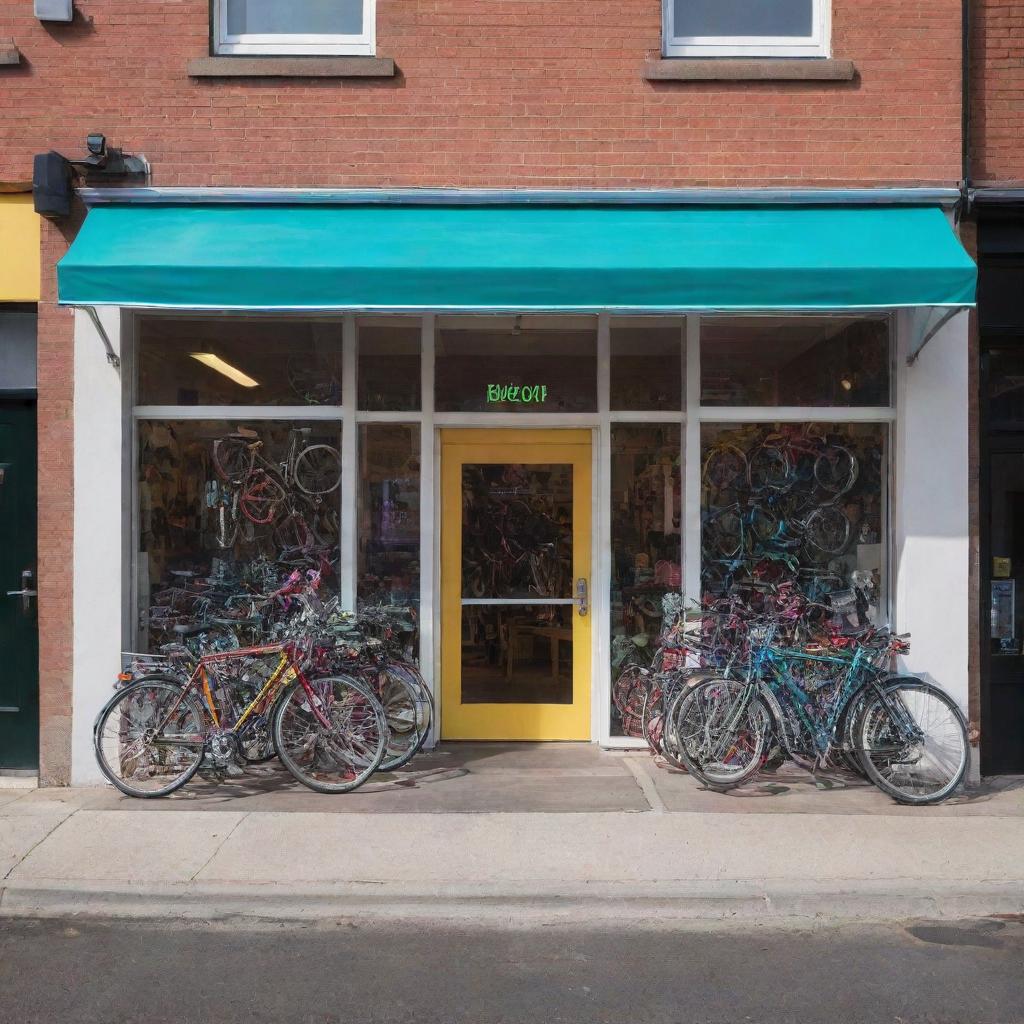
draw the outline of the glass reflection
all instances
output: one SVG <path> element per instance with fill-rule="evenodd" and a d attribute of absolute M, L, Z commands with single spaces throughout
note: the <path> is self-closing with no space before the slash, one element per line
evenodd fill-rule
<path fill-rule="evenodd" d="M 492 598 L 571 597 L 572 549 L 572 466 L 547 464 L 466 464 L 463 468 L 463 514 L 462 547 L 463 598 Z"/>
<path fill-rule="evenodd" d="M 475 605 L 462 608 L 462 636 L 461 703 L 510 703 L 571 704 L 573 667 L 572 622 L 573 607 L 569 605 L 545 606 L 486 606 Z"/>

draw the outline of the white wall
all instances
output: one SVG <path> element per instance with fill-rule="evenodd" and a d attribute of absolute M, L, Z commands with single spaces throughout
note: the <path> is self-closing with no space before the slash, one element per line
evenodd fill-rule
<path fill-rule="evenodd" d="M 76 309 L 74 353 L 74 441 L 73 706 L 71 779 L 73 785 L 86 785 L 102 781 L 92 749 L 92 725 L 100 708 L 111 695 L 120 665 L 123 578 L 122 555 L 122 392 L 120 371 L 108 364 L 101 338 L 86 311 Z M 120 352 L 120 309 L 102 306 L 97 311 L 116 352 Z"/>
<path fill-rule="evenodd" d="M 968 313 L 958 313 L 929 342 L 913 365 L 906 365 L 906 358 L 914 343 L 911 313 L 901 314 L 899 324 L 898 367 L 898 418 L 895 434 L 894 559 L 896 573 L 895 624 L 899 630 L 912 632 L 912 649 L 904 664 L 908 670 L 932 680 L 952 695 L 967 714 L 970 601 L 968 519 L 969 495 L 968 460 L 969 379 L 968 374 Z"/>

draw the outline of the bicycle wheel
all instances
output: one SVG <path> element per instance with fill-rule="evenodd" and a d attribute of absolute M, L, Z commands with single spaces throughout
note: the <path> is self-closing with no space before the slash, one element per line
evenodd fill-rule
<path fill-rule="evenodd" d="M 865 774 L 879 788 L 900 803 L 921 805 L 936 803 L 948 798 L 961 783 L 969 766 L 970 750 L 966 722 L 957 704 L 943 690 L 909 675 L 887 682 L 882 693 L 876 691 L 866 699 L 856 730 L 858 752 Z"/>
<path fill-rule="evenodd" d="M 744 538 L 744 529 L 742 515 L 732 509 L 726 509 L 710 520 L 707 526 L 710 537 L 710 544 L 714 552 L 721 557 L 727 559 L 735 557 L 742 551 Z"/>
<path fill-rule="evenodd" d="M 758 494 L 770 490 L 782 491 L 788 488 L 792 481 L 792 469 L 790 461 L 785 451 L 773 445 L 760 445 L 751 456 L 748 463 L 748 482 L 751 490 Z"/>
<path fill-rule="evenodd" d="M 251 466 L 250 440 L 241 437 L 229 436 L 216 439 L 213 444 L 211 461 L 215 470 L 223 481 L 237 485 L 247 476 Z"/>
<path fill-rule="evenodd" d="M 339 488 L 341 477 L 341 456 L 337 449 L 325 444 L 316 444 L 304 448 L 295 459 L 293 473 L 296 486 L 305 493 L 312 496 L 325 495 Z"/>
<path fill-rule="evenodd" d="M 429 710 L 424 714 L 424 703 L 416 687 L 402 674 L 389 668 L 373 673 L 373 684 L 370 689 L 383 705 L 388 727 L 389 738 L 386 752 L 379 771 L 395 771 L 409 762 L 422 747 L 429 724 Z"/>
<path fill-rule="evenodd" d="M 418 703 L 418 714 L 421 720 L 418 727 L 421 736 L 419 747 L 420 749 L 427 739 L 434 716 L 434 706 L 433 695 L 416 666 L 406 661 L 391 661 L 388 666 L 388 670 L 398 674 L 407 680 L 416 692 Z"/>
<path fill-rule="evenodd" d="M 388 744 L 388 730 L 384 709 L 378 700 L 356 681 L 345 677 L 329 677 L 309 681 L 309 692 L 297 679 L 281 698 L 274 716 L 273 731 L 274 743 L 283 764 L 301 783 L 319 793 L 348 793 L 361 785 L 377 770 L 385 756 Z"/>
<path fill-rule="evenodd" d="M 814 479 L 822 489 L 834 495 L 840 495 L 850 490 L 858 477 L 859 465 L 857 459 L 848 449 L 838 445 L 829 445 L 816 459 L 814 465 Z"/>
<path fill-rule="evenodd" d="M 700 682 L 688 692 L 681 703 L 674 724 L 678 754 L 689 772 L 710 789 L 722 792 L 738 787 L 753 778 L 761 768 L 770 747 L 771 729 L 771 715 L 759 696 L 752 696 L 738 720 L 736 706 L 749 684 L 721 678 Z"/>
<path fill-rule="evenodd" d="M 203 759 L 205 743 L 205 714 L 189 694 L 182 699 L 183 682 L 173 676 L 156 674 L 141 677 L 115 694 L 99 713 L 94 728 L 94 749 L 99 767 L 108 780 L 123 793 L 132 797 L 149 798 L 165 796 L 185 785 L 198 769 Z M 177 701 L 173 714 L 157 735 L 156 729 Z"/>
<path fill-rule="evenodd" d="M 642 719 L 643 705 L 650 682 L 650 674 L 648 670 L 631 663 L 623 669 L 613 685 L 612 692 L 613 702 L 620 715 L 621 726 L 623 735 L 636 738 L 642 738 Z"/>
<path fill-rule="evenodd" d="M 718 492 L 727 490 L 746 480 L 747 471 L 747 461 L 743 451 L 729 444 L 714 448 L 708 455 L 703 466 L 702 477 L 703 483 Z"/>
<path fill-rule="evenodd" d="M 244 516 L 251 522 L 257 525 L 265 525 L 271 523 L 276 519 L 279 506 L 286 498 L 286 491 L 279 481 L 265 471 L 257 469 L 246 478 L 239 502 L 239 506 Z"/>
<path fill-rule="evenodd" d="M 834 505 L 825 505 L 814 510 L 807 519 L 804 526 L 804 543 L 809 555 L 817 561 L 840 554 L 845 550 L 850 540 L 851 528 L 849 520 L 843 511 Z"/>
<path fill-rule="evenodd" d="M 662 740 L 664 723 L 665 692 L 663 683 L 655 677 L 650 688 L 644 692 L 641 714 L 641 732 L 652 752 L 658 754 L 662 752 Z"/>

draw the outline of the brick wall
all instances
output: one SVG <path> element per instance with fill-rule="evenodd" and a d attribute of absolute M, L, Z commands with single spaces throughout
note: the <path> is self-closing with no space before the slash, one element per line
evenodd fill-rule
<path fill-rule="evenodd" d="M 34 19 L 29 0 L 0 0 L 0 38 L 12 37 L 23 55 L 22 66 L 0 69 L 0 182 L 29 178 L 32 154 L 50 149 L 81 154 L 88 131 L 104 130 L 113 145 L 150 157 L 155 185 L 595 187 L 954 184 L 960 176 L 960 0 L 834 0 L 833 54 L 855 62 L 858 77 L 851 83 L 650 83 L 641 76 L 644 62 L 660 52 L 660 0 L 378 0 L 378 54 L 395 58 L 400 72 L 394 79 L 296 79 L 192 80 L 186 74 L 187 62 L 208 52 L 208 0 L 78 0 L 72 25 L 42 24 Z M 42 778 L 66 782 L 69 774 L 72 509 L 72 316 L 54 305 L 54 267 L 75 228 L 46 226 L 42 250 L 44 288 L 39 345 Z"/>
<path fill-rule="evenodd" d="M 644 60 L 660 52 L 660 0 L 378 0 L 378 53 L 394 57 L 402 73 L 393 80 L 189 80 L 186 62 L 208 52 L 208 0 L 78 0 L 76 21 L 70 26 L 37 23 L 27 0 L 0 0 L 0 37 L 12 36 L 26 58 L 25 68 L 2 72 L 4 115 L 0 123 L 0 180 L 26 177 L 32 153 L 49 147 L 80 152 L 86 131 L 101 127 L 117 145 L 147 154 L 154 164 L 154 184 L 590 186 L 949 183 L 959 178 L 960 0 L 834 0 L 833 55 L 854 60 L 859 76 L 853 83 L 650 83 L 640 76 Z"/>
<path fill-rule="evenodd" d="M 976 184 L 1008 184 L 1024 182 L 1024 39 L 1024 4 L 1017 0 L 972 0 L 971 118 L 972 178 Z"/>

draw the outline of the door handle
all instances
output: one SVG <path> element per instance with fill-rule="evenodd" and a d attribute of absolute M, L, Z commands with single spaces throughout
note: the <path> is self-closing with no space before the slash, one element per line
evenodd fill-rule
<path fill-rule="evenodd" d="M 577 579 L 575 588 L 576 594 L 576 602 L 578 615 L 582 617 L 587 615 L 589 610 L 588 601 L 588 583 L 586 578 L 581 577 Z"/>
<path fill-rule="evenodd" d="M 16 596 L 21 598 L 21 607 L 23 612 L 28 612 L 30 609 L 30 603 L 32 598 L 37 596 L 37 590 L 29 588 L 33 577 L 33 570 L 25 570 L 21 573 L 22 585 L 22 589 L 7 592 L 7 596 Z"/>

